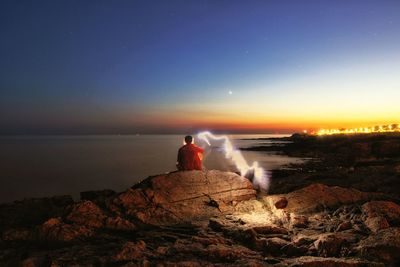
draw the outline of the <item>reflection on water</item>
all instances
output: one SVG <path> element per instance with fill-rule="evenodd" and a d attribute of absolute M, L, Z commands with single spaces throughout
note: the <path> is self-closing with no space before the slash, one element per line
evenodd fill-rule
<path fill-rule="evenodd" d="M 0 202 L 10 201 L 27 197 L 37 197 L 69 194 L 78 197 L 80 191 L 90 190 L 111 189 L 118 191 L 123 190 L 148 176 L 167 172 L 175 170 L 176 154 L 178 149 L 182 144 L 182 135 L 126 135 L 124 136 L 16 136 L 0 137 L 0 162 L 1 166 L 0 181 Z M 277 168 L 285 164 L 298 161 L 299 159 L 253 151 L 243 151 L 244 156 L 248 162 L 258 161 L 262 167 L 269 170 Z M 208 169 L 215 169 L 235 171 L 232 163 L 226 160 L 220 150 L 218 143 L 213 143 L 211 148 L 206 148 L 204 159 L 204 166 Z M 240 140 L 247 138 L 276 137 L 276 135 L 230 135 L 236 147 L 246 147 L 265 143 L 265 140 Z"/>

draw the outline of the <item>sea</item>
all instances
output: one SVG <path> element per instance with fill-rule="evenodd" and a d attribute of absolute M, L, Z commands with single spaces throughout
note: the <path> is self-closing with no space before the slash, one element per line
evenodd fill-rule
<path fill-rule="evenodd" d="M 0 136 L 0 203 L 10 202 L 27 198 L 33 198 L 60 195 L 72 195 L 75 199 L 79 199 L 79 192 L 94 190 L 112 189 L 118 192 L 124 190 L 149 176 L 171 172 L 176 170 L 177 151 L 183 144 L 183 135 L 110 135 L 32 136 Z M 212 141 L 210 146 L 195 137 L 195 144 L 205 148 L 203 163 L 205 169 L 215 169 L 227 171 L 237 171 L 234 164 L 224 156 L 223 141 Z M 254 151 L 241 151 L 249 166 L 255 161 L 268 172 L 286 166 L 291 163 L 297 163 L 303 160 L 273 153 Z M 256 135 L 227 135 L 236 149 L 254 146 L 276 144 L 275 140 L 260 140 L 260 138 L 283 137 L 287 135 L 266 134 Z"/>

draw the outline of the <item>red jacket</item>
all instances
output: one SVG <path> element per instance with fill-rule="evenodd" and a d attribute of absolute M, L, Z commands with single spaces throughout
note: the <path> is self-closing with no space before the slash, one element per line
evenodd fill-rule
<path fill-rule="evenodd" d="M 178 169 L 183 171 L 186 170 L 202 170 L 201 154 L 205 151 L 203 149 L 193 144 L 186 144 L 179 149 L 178 154 L 178 160 L 177 158 L 178 163 L 177 165 Z"/>

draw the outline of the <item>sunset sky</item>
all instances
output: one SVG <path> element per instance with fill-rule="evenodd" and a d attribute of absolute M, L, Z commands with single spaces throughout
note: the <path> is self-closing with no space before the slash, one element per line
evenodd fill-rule
<path fill-rule="evenodd" d="M 184 133 L 207 129 L 229 132 L 253 132 L 262 133 L 291 132 L 307 129 L 371 126 L 382 123 L 400 123 L 400 1 L 297 1 L 66 1 L 6 1 L 0 1 L 0 134 Z"/>

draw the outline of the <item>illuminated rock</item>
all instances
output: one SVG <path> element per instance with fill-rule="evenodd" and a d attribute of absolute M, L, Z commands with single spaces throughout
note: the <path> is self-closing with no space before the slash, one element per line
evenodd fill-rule
<path fill-rule="evenodd" d="M 389 201 L 370 201 L 372 202 L 365 203 L 362 207 L 363 212 L 367 215 L 367 217 L 373 218 L 374 217 L 383 217 L 392 225 L 399 225 L 400 223 L 400 206 L 393 202 Z"/>
<path fill-rule="evenodd" d="M 274 204 L 275 208 L 280 209 L 282 209 L 286 207 L 288 203 L 287 199 L 285 198 L 287 197 L 281 197 L 277 199 Z"/>
<path fill-rule="evenodd" d="M 211 171 L 193 171 L 177 172 L 151 177 L 136 185 L 132 188 L 120 194 L 111 201 L 109 208 L 118 213 L 124 213 L 141 221 L 146 224 L 165 225 L 180 223 L 208 217 L 213 215 L 217 215 L 234 210 L 233 203 L 244 200 L 255 199 L 256 193 L 249 180 L 234 173 L 213 170 Z"/>

